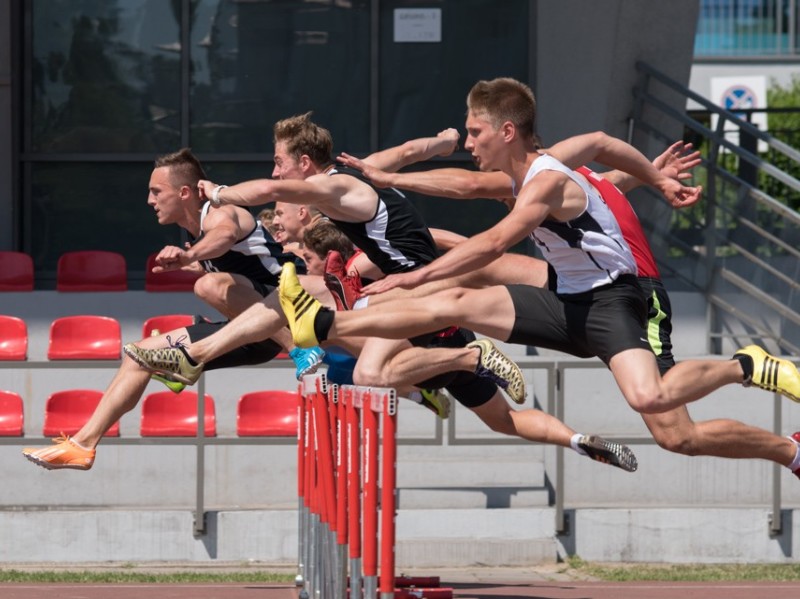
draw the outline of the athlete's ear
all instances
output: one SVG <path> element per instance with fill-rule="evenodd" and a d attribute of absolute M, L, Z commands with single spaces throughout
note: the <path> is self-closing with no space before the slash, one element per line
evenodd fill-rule
<path fill-rule="evenodd" d="M 179 190 L 179 195 L 183 201 L 191 198 L 195 190 L 193 190 L 190 186 L 186 185 L 182 185 Z"/>
<path fill-rule="evenodd" d="M 501 126 L 501 131 L 505 142 L 508 142 L 514 139 L 516 135 L 516 128 L 514 124 L 510 121 L 505 121 Z"/>
<path fill-rule="evenodd" d="M 305 154 L 302 154 L 298 162 L 303 172 L 310 172 L 313 167 L 313 163 L 309 156 Z"/>

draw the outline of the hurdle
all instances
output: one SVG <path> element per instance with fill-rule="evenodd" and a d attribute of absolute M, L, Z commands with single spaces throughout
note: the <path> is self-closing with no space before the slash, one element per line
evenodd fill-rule
<path fill-rule="evenodd" d="M 395 543 L 397 431 L 398 400 L 394 389 L 344 385 L 329 385 L 324 373 L 303 377 L 298 393 L 298 571 L 295 581 L 300 590 L 299 599 L 373 599 L 403 599 L 407 598 L 452 599 L 453 589 L 440 586 L 438 577 L 395 576 Z"/>

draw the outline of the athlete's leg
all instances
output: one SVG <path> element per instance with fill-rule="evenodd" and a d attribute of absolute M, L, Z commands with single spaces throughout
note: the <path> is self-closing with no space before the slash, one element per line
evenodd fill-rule
<path fill-rule="evenodd" d="M 262 296 L 253 286 L 252 282 L 246 277 L 230 273 L 216 272 L 208 272 L 195 282 L 194 289 L 195 295 L 217 310 L 227 319 L 233 318 L 255 303 L 261 301 Z"/>
<path fill-rule="evenodd" d="M 570 441 L 575 431 L 556 418 L 539 410 L 534 409 L 514 410 L 498 390 L 488 402 L 470 409 L 492 430 L 506 435 L 517 436 L 530 441 L 570 447 Z"/>

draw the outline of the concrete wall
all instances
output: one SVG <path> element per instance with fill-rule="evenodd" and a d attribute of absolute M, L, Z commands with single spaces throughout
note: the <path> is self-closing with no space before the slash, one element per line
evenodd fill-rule
<path fill-rule="evenodd" d="M 639 2 L 635 0 L 607 0 L 603 2 L 584 2 L 580 0 L 564 0 L 557 2 L 537 2 L 536 63 L 537 82 L 536 87 L 540 118 L 539 129 L 546 146 L 571 135 L 600 130 L 624 139 L 627 135 L 628 120 L 633 108 L 632 91 L 637 81 L 635 62 L 643 60 L 679 82 L 688 83 L 692 60 L 695 31 L 699 7 L 699 0 L 678 0 L 671 2 Z M 640 148 L 648 155 L 656 149 Z"/>

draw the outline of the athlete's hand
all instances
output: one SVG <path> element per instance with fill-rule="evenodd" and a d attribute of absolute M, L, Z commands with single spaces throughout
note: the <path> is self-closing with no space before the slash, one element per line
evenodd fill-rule
<path fill-rule="evenodd" d="M 685 186 L 677 180 L 664 176 L 657 186 L 671 205 L 676 208 L 684 208 L 692 205 L 696 203 L 701 199 L 702 193 L 702 186 L 690 187 L 692 186 Z"/>
<path fill-rule="evenodd" d="M 362 160 L 346 153 L 342 152 L 336 159 L 346 166 L 357 169 L 377 187 L 382 188 L 391 186 L 390 179 L 390 173 L 371 166 Z"/>
<path fill-rule="evenodd" d="M 213 190 L 218 186 L 214 182 L 207 180 L 199 180 L 197 186 L 200 196 L 207 200 L 211 200 Z"/>
<path fill-rule="evenodd" d="M 438 154 L 440 156 L 448 156 L 452 154 L 457 147 L 460 136 L 458 132 L 455 128 L 448 128 L 438 133 L 437 136 L 438 137 L 445 139 L 453 144 L 443 151 Z"/>
<path fill-rule="evenodd" d="M 689 171 L 696 166 L 701 163 L 700 152 L 693 149 L 693 144 L 679 141 L 674 143 L 663 153 L 653 160 L 653 165 L 660 170 L 662 174 L 668 177 L 679 180 L 690 179 L 692 175 Z"/>
<path fill-rule="evenodd" d="M 411 271 L 411 272 L 389 275 L 362 288 L 360 296 L 376 295 L 398 287 L 406 289 L 410 289 L 419 285 L 422 281 L 418 274 L 418 271 Z"/>
<path fill-rule="evenodd" d="M 176 246 L 166 246 L 158 253 L 155 259 L 155 265 L 152 269 L 152 272 L 157 273 L 181 269 L 183 265 L 181 260 L 183 255 L 185 254 L 184 250 Z"/>

